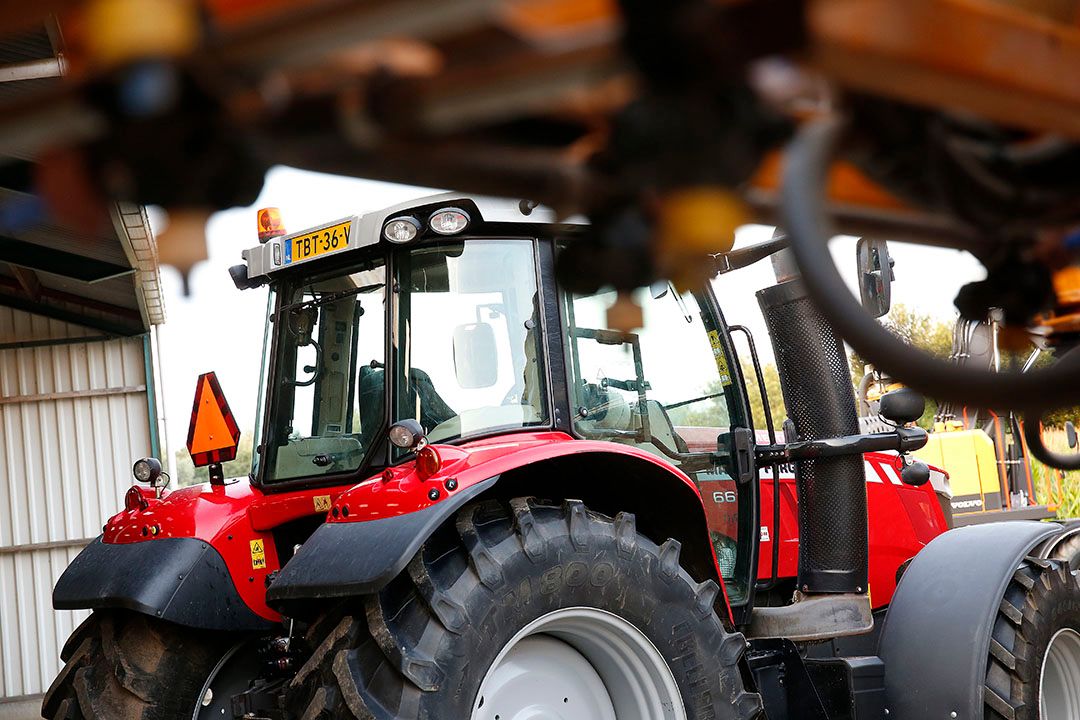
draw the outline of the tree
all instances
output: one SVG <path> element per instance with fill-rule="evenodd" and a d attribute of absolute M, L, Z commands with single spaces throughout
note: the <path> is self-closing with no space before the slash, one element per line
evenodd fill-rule
<path fill-rule="evenodd" d="M 948 358 L 952 353 L 953 325 L 934 318 L 929 315 L 920 313 L 902 304 L 895 304 L 882 324 L 887 329 L 902 340 L 931 354 L 943 358 Z M 850 363 L 853 380 L 857 386 L 862 379 L 867 362 L 856 351 L 851 352 Z"/>
<path fill-rule="evenodd" d="M 777 367 L 772 363 L 762 366 L 762 373 L 769 405 L 774 425 L 779 430 L 786 416 L 786 408 L 784 403 L 781 384 Z M 740 362 L 747 387 L 748 401 L 750 406 L 754 427 L 758 429 L 766 429 L 762 401 L 752 362 L 744 358 Z"/>
<path fill-rule="evenodd" d="M 704 408 L 697 403 L 670 410 L 670 418 L 675 424 L 689 426 L 714 426 L 718 417 L 726 417 L 728 412 L 719 379 L 709 383 L 701 392 L 701 396 L 714 396 Z M 778 372 L 775 365 L 769 364 L 761 368 L 775 428 L 780 427 L 786 415 Z M 762 403 L 751 360 L 740 358 L 740 363 L 747 386 L 748 399 L 755 429 L 765 429 L 765 424 Z"/>
<path fill-rule="evenodd" d="M 928 353 L 944 359 L 950 357 L 953 351 L 953 325 L 918 312 L 902 304 L 896 304 L 882 324 L 887 329 L 903 341 Z M 853 350 L 849 358 L 853 381 L 857 388 L 865 373 L 866 360 Z M 918 425 L 927 429 L 931 427 L 938 410 L 938 401 L 927 397 L 926 408 L 922 417 L 917 421 Z"/>
<path fill-rule="evenodd" d="M 209 477 L 207 467 L 195 468 L 188 452 L 185 448 L 175 452 L 177 477 L 175 478 L 177 487 L 181 487 L 209 481 Z M 252 432 L 243 432 L 239 441 L 236 459 L 222 464 L 225 478 L 247 476 L 250 471 L 252 456 Z"/>

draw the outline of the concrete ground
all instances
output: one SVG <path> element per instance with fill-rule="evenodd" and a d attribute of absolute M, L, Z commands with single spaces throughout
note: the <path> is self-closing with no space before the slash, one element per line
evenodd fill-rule
<path fill-rule="evenodd" d="M 31 696 L 10 701 L 0 700 L 0 720 L 40 720 L 40 712 L 41 696 Z"/>

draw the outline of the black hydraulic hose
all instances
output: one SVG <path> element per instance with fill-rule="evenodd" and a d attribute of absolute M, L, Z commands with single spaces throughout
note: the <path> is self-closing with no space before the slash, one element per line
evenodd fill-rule
<path fill-rule="evenodd" d="M 1023 424 L 1024 436 L 1029 451 L 1033 457 L 1048 466 L 1064 470 L 1080 470 L 1080 453 L 1065 454 L 1053 451 L 1046 447 L 1043 441 L 1041 418 L 1026 418 Z"/>
<path fill-rule="evenodd" d="M 835 116 L 804 123 L 786 150 L 782 185 L 782 209 L 792 250 L 811 298 L 848 344 L 880 370 L 929 396 L 979 407 L 999 407 L 1023 410 L 1033 413 L 1079 404 L 1080 400 L 1080 363 L 1059 362 L 1049 367 L 1022 374 L 1013 371 L 997 372 L 963 367 L 935 358 L 905 343 L 878 324 L 851 294 L 837 270 L 827 247 L 828 241 L 834 234 L 826 212 L 825 193 L 827 170 L 842 129 L 842 121 Z"/>

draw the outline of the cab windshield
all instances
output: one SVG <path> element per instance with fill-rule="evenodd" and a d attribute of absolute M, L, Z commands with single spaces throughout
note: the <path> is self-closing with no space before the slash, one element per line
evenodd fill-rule
<path fill-rule="evenodd" d="M 431 442 L 444 442 L 463 437 L 547 423 L 547 394 L 542 362 L 535 242 L 531 240 L 471 239 L 422 246 L 412 250 L 398 263 L 394 356 L 396 383 L 394 420 L 410 418 L 420 421 Z"/>
<path fill-rule="evenodd" d="M 276 329 L 275 369 L 272 375 L 266 439 L 259 451 L 266 483 L 355 472 L 368 461 L 381 437 L 385 413 L 386 268 L 382 258 L 346 269 L 283 284 L 280 303 L 267 319 Z"/>

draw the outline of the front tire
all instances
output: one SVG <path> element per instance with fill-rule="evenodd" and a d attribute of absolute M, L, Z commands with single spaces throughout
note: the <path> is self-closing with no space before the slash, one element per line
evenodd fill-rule
<path fill-rule="evenodd" d="M 1080 576 L 1063 561 L 1047 561 L 1037 564 L 1028 560 L 1016 571 L 1006 591 L 993 630 L 984 697 L 986 704 L 985 720 L 1071 720 L 1080 716 Z"/>
<path fill-rule="evenodd" d="M 193 717 L 203 699 L 204 684 L 217 663 L 235 641 L 227 634 L 205 632 L 168 623 L 131 611 L 96 611 L 72 633 L 60 656 L 66 663 L 43 699 L 42 717 L 52 720 L 185 720 Z"/>
<path fill-rule="evenodd" d="M 658 546 L 636 531 L 634 516 L 623 512 L 613 519 L 591 512 L 574 500 L 555 507 L 520 498 L 503 503 L 493 501 L 468 506 L 426 543 L 404 572 L 379 594 L 346 600 L 313 624 L 306 637 L 315 650 L 290 685 L 286 705 L 301 720 L 355 719 L 506 720 L 553 705 L 562 717 L 665 720 L 713 718 L 741 720 L 759 716 L 761 697 L 745 691 L 739 664 L 746 644 L 742 636 L 725 630 L 713 607 L 719 589 L 714 581 L 695 583 L 679 563 L 679 543 L 671 539 Z M 636 702 L 625 702 L 626 692 L 635 692 Z"/>

